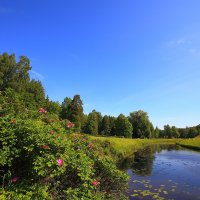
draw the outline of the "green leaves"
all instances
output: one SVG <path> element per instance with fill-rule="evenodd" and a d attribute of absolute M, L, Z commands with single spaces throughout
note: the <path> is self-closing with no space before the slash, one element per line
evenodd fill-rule
<path fill-rule="evenodd" d="M 73 196 L 76 199 L 93 199 L 102 197 L 100 189 L 108 192 L 116 189 L 120 191 L 125 188 L 128 178 L 124 173 L 118 170 L 112 159 L 108 156 L 108 152 L 102 148 L 100 144 L 94 141 L 91 141 L 87 136 L 67 134 L 64 126 L 66 126 L 66 121 L 60 121 L 53 119 L 49 119 L 47 115 L 41 114 L 42 118 L 32 119 L 27 119 L 13 118 L 8 116 L 0 118 L 0 177 L 7 177 L 4 182 L 4 188 L 6 192 L 5 196 L 14 199 L 39 199 L 40 194 L 36 194 L 39 190 L 37 186 L 41 185 L 42 189 L 45 185 L 49 187 L 41 190 L 42 195 L 47 199 L 46 195 L 51 198 L 55 194 L 59 195 L 56 198 Z M 10 182 L 12 177 L 19 177 L 15 183 Z M 98 182 L 98 184 L 93 185 L 94 182 Z M 7 176 L 9 172 L 11 174 Z"/>
<path fill-rule="evenodd" d="M 115 134 L 119 136 L 123 136 L 127 138 L 132 138 L 132 132 L 133 128 L 131 124 L 127 118 L 122 114 L 120 114 L 117 118 L 117 120 L 115 122 Z"/>
<path fill-rule="evenodd" d="M 130 121 L 133 127 L 133 137 L 136 138 L 151 138 L 153 135 L 154 129 L 152 124 L 149 120 L 148 114 L 145 112 L 141 110 L 133 112 L 131 112 L 129 117 L 129 121 Z"/>

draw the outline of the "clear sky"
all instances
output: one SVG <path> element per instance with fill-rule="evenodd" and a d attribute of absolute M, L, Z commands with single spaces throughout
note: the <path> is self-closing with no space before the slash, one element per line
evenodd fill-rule
<path fill-rule="evenodd" d="M 31 77 L 41 80 L 50 99 L 61 102 L 67 96 L 72 98 L 76 94 L 80 94 L 84 104 L 84 110 L 86 114 L 94 109 L 103 113 L 116 116 L 121 113 L 127 115 L 131 112 L 141 109 L 148 112 L 151 122 L 161 128 L 166 124 L 175 125 L 179 127 L 192 126 L 200 123 L 200 0 L 55 0 L 0 0 L 0 52 L 16 53 L 16 56 L 25 55 L 30 58 L 32 67 Z"/>

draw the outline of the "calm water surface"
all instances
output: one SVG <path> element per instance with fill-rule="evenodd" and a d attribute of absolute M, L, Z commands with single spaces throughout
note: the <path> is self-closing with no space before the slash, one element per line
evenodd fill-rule
<path fill-rule="evenodd" d="M 165 146 L 158 145 L 149 147 L 143 150 L 138 151 L 135 155 L 134 160 L 131 164 L 131 167 L 127 171 L 130 176 L 129 189 L 126 194 L 130 199 L 168 199 L 193 200 L 200 199 L 200 152 L 193 151 L 179 148 L 174 146 Z"/>

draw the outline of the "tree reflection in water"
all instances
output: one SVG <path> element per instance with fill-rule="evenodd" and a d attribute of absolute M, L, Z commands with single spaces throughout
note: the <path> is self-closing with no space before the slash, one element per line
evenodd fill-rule
<path fill-rule="evenodd" d="M 168 151 L 169 151 L 179 148 L 175 145 L 152 145 L 145 148 L 134 153 L 134 160 L 132 163 L 131 167 L 134 173 L 141 176 L 147 176 L 151 175 L 153 166 L 153 163 L 155 159 L 156 153 L 158 153 L 162 151 L 164 149 Z"/>
<path fill-rule="evenodd" d="M 155 159 L 156 153 L 158 153 L 162 151 L 163 150 L 171 151 L 180 149 L 181 147 L 174 145 L 159 145 L 161 144 L 155 145 L 156 144 L 148 146 L 146 148 L 138 150 L 137 152 L 133 153 L 133 155 L 119 161 L 118 166 L 119 168 L 123 170 L 132 169 L 133 172 L 138 175 L 145 176 L 151 175 L 152 170 L 153 162 Z"/>

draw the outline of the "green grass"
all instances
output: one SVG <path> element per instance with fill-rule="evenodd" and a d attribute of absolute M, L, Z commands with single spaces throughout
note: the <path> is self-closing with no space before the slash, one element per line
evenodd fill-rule
<path fill-rule="evenodd" d="M 129 139 L 125 138 L 107 137 L 100 137 L 90 136 L 91 139 L 109 143 L 110 147 L 114 150 L 116 154 L 121 155 L 124 157 L 127 157 L 131 155 L 139 149 L 143 148 L 146 146 L 156 144 L 175 144 L 180 140 L 178 139 Z"/>
<path fill-rule="evenodd" d="M 180 141 L 177 142 L 178 145 L 188 148 L 196 150 L 200 150 L 200 139 L 198 136 L 197 138 L 189 139 L 184 139 Z"/>

